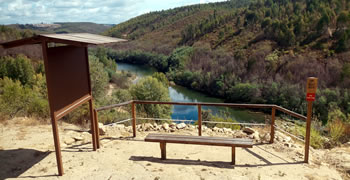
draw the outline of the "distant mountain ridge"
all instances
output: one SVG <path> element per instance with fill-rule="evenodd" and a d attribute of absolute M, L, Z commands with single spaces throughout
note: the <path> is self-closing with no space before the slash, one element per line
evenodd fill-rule
<path fill-rule="evenodd" d="M 12 24 L 7 26 L 11 27 L 24 30 L 28 29 L 33 31 L 36 33 L 88 33 L 99 34 L 107 30 L 113 26 L 114 25 L 99 24 L 88 22 L 55 22 L 52 24 L 43 24 L 45 23 L 37 24 Z"/>

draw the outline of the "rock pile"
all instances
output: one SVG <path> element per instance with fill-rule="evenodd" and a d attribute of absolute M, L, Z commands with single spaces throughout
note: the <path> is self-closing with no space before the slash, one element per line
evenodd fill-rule
<path fill-rule="evenodd" d="M 260 132 L 257 130 L 249 127 L 245 127 L 240 130 L 233 130 L 229 128 L 222 128 L 216 127 L 210 128 L 202 124 L 202 129 L 203 135 L 208 136 L 230 136 L 234 138 L 249 138 L 253 140 L 258 143 L 266 143 L 270 141 L 270 132 Z M 189 124 L 181 123 L 165 123 L 161 124 L 153 123 L 143 123 L 136 126 L 136 130 L 139 132 L 149 132 L 154 131 L 161 132 L 172 133 L 180 131 L 198 132 L 198 125 Z M 117 130 L 132 133 L 132 126 L 125 126 L 121 124 L 117 125 L 117 124 L 102 126 L 100 123 L 100 130 L 103 129 L 108 131 L 108 127 L 113 128 L 110 130 Z M 284 141 L 288 142 L 291 140 L 286 137 Z M 281 137 L 283 136 L 278 136 Z"/>

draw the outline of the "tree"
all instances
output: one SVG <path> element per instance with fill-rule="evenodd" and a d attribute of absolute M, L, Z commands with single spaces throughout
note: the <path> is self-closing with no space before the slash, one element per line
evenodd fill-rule
<path fill-rule="evenodd" d="M 170 101 L 170 98 L 168 88 L 164 86 L 161 82 L 156 79 L 152 77 L 147 77 L 145 78 L 140 80 L 137 84 L 133 85 L 130 89 L 130 92 L 134 100 L 138 100 L 159 101 Z M 138 105 L 137 108 L 139 112 L 144 113 L 147 117 L 164 118 L 170 118 L 171 111 L 171 107 L 166 105 L 150 105 L 144 104 L 146 105 Z"/>
<path fill-rule="evenodd" d="M 170 86 L 169 85 L 169 82 L 167 78 L 164 73 L 158 72 L 156 72 L 152 74 L 152 77 L 156 79 L 160 82 L 166 87 Z"/>
<path fill-rule="evenodd" d="M 6 76 L 14 80 L 19 80 L 22 84 L 23 85 L 30 85 L 33 81 L 33 77 L 35 73 L 34 69 L 31 63 L 31 60 L 26 57 L 23 55 L 19 55 L 15 58 L 8 56 L 7 56 L 0 58 L 0 78 L 4 78 Z"/>
<path fill-rule="evenodd" d="M 90 70 L 91 85 L 92 91 L 94 98 L 98 98 L 104 95 L 105 89 L 107 87 L 108 83 L 108 74 L 105 70 L 103 64 L 100 62 L 99 62 L 98 58 L 94 56 L 90 56 L 89 58 Z"/>

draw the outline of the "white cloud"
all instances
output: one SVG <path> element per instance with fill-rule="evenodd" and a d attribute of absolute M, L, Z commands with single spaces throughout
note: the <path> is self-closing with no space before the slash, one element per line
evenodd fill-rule
<path fill-rule="evenodd" d="M 221 0 L 67 0 L 0 0 L 0 24 L 13 24 L 17 23 L 22 24 L 35 23 L 39 23 L 43 22 L 47 23 L 58 22 L 90 22 L 110 24 L 116 24 L 127 20 L 134 17 L 151 11 L 155 11 L 177 7 L 191 4 L 212 2 L 217 1 L 223 1 Z"/>

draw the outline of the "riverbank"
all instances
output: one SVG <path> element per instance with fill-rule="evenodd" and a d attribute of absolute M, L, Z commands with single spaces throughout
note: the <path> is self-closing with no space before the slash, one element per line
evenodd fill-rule
<path fill-rule="evenodd" d="M 223 103 L 225 100 L 213 97 L 206 94 L 173 84 L 168 87 L 171 101 L 176 102 L 202 102 Z M 211 111 L 211 113 L 219 115 L 224 112 L 230 113 L 231 118 L 238 122 L 251 122 L 260 123 L 265 121 L 264 113 L 257 113 L 243 109 L 236 109 L 221 107 L 213 107 L 203 106 L 202 109 Z M 118 71 L 123 71 L 130 72 L 136 75 L 136 80 L 132 80 L 135 83 L 141 78 L 149 76 L 158 71 L 156 69 L 146 65 L 138 65 L 134 64 L 122 63 L 118 62 Z M 173 105 L 171 119 L 187 120 L 198 120 L 198 111 L 197 107 L 193 106 L 183 106 L 179 105 L 174 107 Z"/>
<path fill-rule="evenodd" d="M 130 138 L 129 127 L 122 126 L 106 127 L 106 134 L 101 137 L 101 149 L 92 152 L 91 136 L 86 129 L 59 121 L 59 128 L 62 150 L 63 163 L 66 174 L 58 179 L 143 179 L 147 180 L 162 179 L 266 179 L 318 179 L 322 180 L 335 179 L 349 179 L 349 177 L 336 170 L 339 165 L 345 165 L 350 163 L 346 161 L 350 146 L 328 150 L 312 150 L 310 164 L 301 163 L 303 151 L 299 144 L 292 143 L 296 147 L 287 147 L 283 141 L 276 140 L 275 144 L 261 144 L 248 149 L 236 148 L 236 166 L 230 166 L 231 153 L 229 148 L 221 147 L 188 145 L 180 144 L 171 144 L 167 146 L 169 160 L 161 161 L 159 143 L 150 143 L 142 141 L 148 133 L 169 133 L 189 135 L 197 135 L 196 129 L 188 126 L 171 132 L 163 132 L 166 130 L 141 130 L 141 124 L 137 133 L 137 138 Z M 39 124 L 38 121 L 25 118 L 9 119 L 6 124 L 0 124 L 0 157 L 3 163 L 0 163 L 0 179 L 13 178 L 57 179 L 57 170 L 51 128 L 50 124 Z M 232 133 L 214 132 L 205 131 L 202 135 L 209 136 L 220 136 L 233 137 Z"/>

